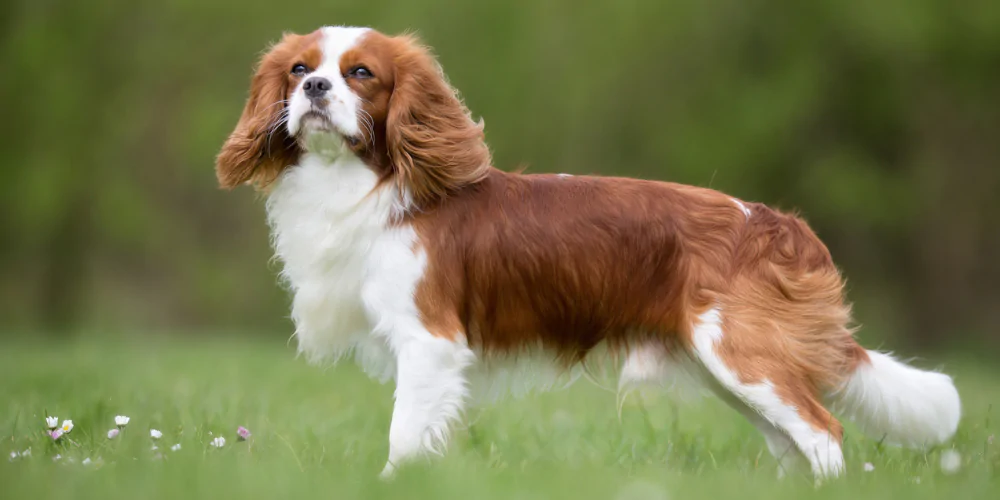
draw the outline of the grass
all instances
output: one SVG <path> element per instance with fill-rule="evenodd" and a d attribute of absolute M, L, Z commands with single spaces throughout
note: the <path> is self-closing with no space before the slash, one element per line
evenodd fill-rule
<path fill-rule="evenodd" d="M 382 483 L 376 477 L 385 460 L 392 388 L 367 380 L 351 363 L 325 370 L 305 365 L 284 342 L 242 338 L 210 339 L 188 337 L 137 341 L 83 340 L 53 345 L 18 342 L 0 345 L 0 453 L 31 448 L 31 457 L 0 462 L 0 496 L 7 498 L 353 498 L 687 499 L 726 498 L 997 498 L 1000 440 L 991 444 L 991 408 L 1000 402 L 999 374 L 969 360 L 953 357 L 945 365 L 956 376 L 967 414 L 953 445 L 924 452 L 888 448 L 849 429 L 845 446 L 848 471 L 846 477 L 816 488 L 804 473 L 777 481 L 776 465 L 753 427 L 713 398 L 682 405 L 668 398 L 630 399 L 619 422 L 614 395 L 583 381 L 566 390 L 502 402 L 469 412 L 467 426 L 457 430 L 448 455 L 439 461 L 404 468 L 394 482 Z M 76 426 L 65 443 L 55 444 L 42 433 L 46 414 L 73 419 Z M 952 447 L 962 454 L 962 468 L 953 475 L 944 474 L 938 465 L 941 453 Z M 131 423 L 115 441 L 105 437 L 117 413 L 131 416 Z M 163 431 L 158 460 L 151 449 L 150 427 Z M 254 433 L 249 442 L 236 442 L 236 426 L 244 425 Z M 221 450 L 208 447 L 211 437 L 222 435 L 229 441 Z M 102 462 L 85 467 L 79 463 L 89 457 Z M 873 472 L 862 472 L 865 461 L 874 464 Z M 177 442 L 183 447 L 175 453 L 167 449 Z"/>

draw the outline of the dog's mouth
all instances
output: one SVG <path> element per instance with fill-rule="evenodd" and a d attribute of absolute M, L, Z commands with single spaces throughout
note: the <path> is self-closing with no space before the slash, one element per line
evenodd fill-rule
<path fill-rule="evenodd" d="M 353 148 L 360 143 L 361 138 L 343 133 L 334 123 L 325 111 L 313 108 L 302 114 L 300 121 L 302 125 L 299 128 L 299 135 L 319 132 L 327 134 L 336 135 L 342 138 L 348 146 Z"/>
<path fill-rule="evenodd" d="M 303 125 L 313 130 L 322 131 L 335 131 L 335 127 L 328 114 L 320 110 L 315 109 L 311 109 L 302 115 L 300 119 Z"/>

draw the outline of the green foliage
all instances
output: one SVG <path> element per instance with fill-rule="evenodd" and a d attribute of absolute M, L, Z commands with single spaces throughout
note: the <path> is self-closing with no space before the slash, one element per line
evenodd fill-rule
<path fill-rule="evenodd" d="M 808 473 L 796 472 L 777 482 L 776 465 L 759 434 L 743 418 L 714 399 L 680 403 L 655 393 L 646 398 L 630 397 L 619 420 L 614 395 L 582 380 L 569 389 L 469 410 L 468 425 L 458 429 L 446 458 L 402 469 L 396 481 L 382 484 L 376 477 L 386 457 L 392 389 L 365 379 L 351 364 L 326 371 L 307 366 L 280 342 L 229 338 L 120 341 L 93 338 L 53 345 L 9 343 L 0 353 L 0 478 L 5 498 L 504 498 L 655 499 L 672 498 L 765 498 L 771 500 L 809 498 L 962 498 L 994 498 L 1000 464 L 1000 441 L 989 442 L 997 427 L 991 411 L 1000 403 L 995 367 L 955 358 L 947 364 L 963 396 L 965 417 L 953 445 L 923 452 L 884 447 L 847 427 L 846 446 L 847 476 L 816 489 Z M 55 445 L 43 433 L 46 415 L 74 419 L 75 427 L 63 444 Z M 946 475 L 939 466 L 941 454 L 949 448 L 961 453 L 961 466 L 954 475 Z M 105 438 L 118 413 L 131 417 L 130 423 L 114 441 Z M 234 431 L 242 424 L 254 434 L 248 442 L 237 442 Z M 9 453 L 31 447 L 31 456 L 8 462 Z M 220 435 L 228 440 L 222 449 L 211 448 L 209 442 Z M 148 435 L 151 427 L 164 433 L 155 444 Z M 178 452 L 168 451 L 175 442 L 183 445 Z M 97 463 L 80 465 L 86 457 Z M 875 469 L 864 473 L 866 461 Z"/>
<path fill-rule="evenodd" d="M 323 24 L 371 25 L 391 34 L 414 29 L 432 46 L 475 114 L 484 117 L 498 168 L 511 169 L 523 163 L 532 171 L 641 176 L 716 187 L 739 197 L 801 211 L 817 229 L 849 276 L 862 320 L 926 344 L 956 329 L 986 340 L 997 323 L 998 277 L 1000 189 L 1000 10 L 994 0 L 897 0 L 873 2 L 752 0 L 575 2 L 570 0 L 473 2 L 379 0 L 366 2 L 237 2 L 230 0 L 151 2 L 22 2 L 8 6 L 0 24 L 1 163 L 6 181 L 0 184 L 0 316 L 5 324 L 56 328 L 118 325 L 283 328 L 287 301 L 275 282 L 260 204 L 250 192 L 217 192 L 212 169 L 214 155 L 239 115 L 255 58 L 285 30 L 308 32 Z"/>

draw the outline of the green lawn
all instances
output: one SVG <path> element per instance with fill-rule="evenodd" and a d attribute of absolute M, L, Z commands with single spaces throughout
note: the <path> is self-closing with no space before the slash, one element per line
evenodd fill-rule
<path fill-rule="evenodd" d="M 882 447 L 847 427 L 847 476 L 818 488 L 802 473 L 778 482 L 775 461 L 767 454 L 762 438 L 743 419 L 714 399 L 679 404 L 668 398 L 630 398 L 619 422 L 614 395 L 582 380 L 570 389 L 497 404 L 468 412 L 469 427 L 457 430 L 447 458 L 403 469 L 394 482 L 382 483 L 376 477 L 385 460 L 392 388 L 367 380 L 351 363 L 325 370 L 306 365 L 285 342 L 241 338 L 213 339 L 192 337 L 139 341 L 79 341 L 53 345 L 0 343 L 0 429 L 3 455 L 31 447 L 31 456 L 0 462 L 0 496 L 11 499 L 100 497 L 145 498 L 464 498 L 574 499 L 813 498 L 949 498 L 954 500 L 1000 498 L 1000 441 L 988 443 L 997 425 L 991 422 L 990 408 L 1000 401 L 999 373 L 962 358 L 939 360 L 957 379 L 967 413 L 953 447 L 963 456 L 960 471 L 946 476 L 939 467 L 942 449 L 919 452 Z M 74 419 L 75 427 L 64 442 L 56 445 L 43 433 L 45 414 Z M 110 441 L 106 436 L 116 414 L 129 415 L 132 420 L 120 437 Z M 158 453 L 151 450 L 150 427 L 163 431 Z M 237 442 L 235 432 L 242 424 L 254 433 L 248 442 Z M 208 446 L 213 437 L 222 435 L 228 440 L 222 449 Z M 863 472 L 865 462 L 875 465 L 872 472 Z M 175 442 L 183 446 L 178 452 L 168 450 Z"/>

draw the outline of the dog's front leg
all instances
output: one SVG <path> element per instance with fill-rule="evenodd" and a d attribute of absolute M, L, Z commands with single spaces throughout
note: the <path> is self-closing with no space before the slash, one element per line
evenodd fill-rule
<path fill-rule="evenodd" d="M 432 454 L 442 455 L 447 445 L 450 423 L 460 418 L 468 391 L 465 370 L 476 358 L 463 341 L 445 339 L 432 336 L 428 331 L 417 335 L 407 335 L 408 339 L 397 347 L 397 370 L 395 400 L 389 435 L 389 453 L 388 462 L 382 472 L 382 478 L 390 477 L 399 465 L 415 458 Z"/>

